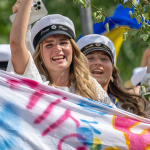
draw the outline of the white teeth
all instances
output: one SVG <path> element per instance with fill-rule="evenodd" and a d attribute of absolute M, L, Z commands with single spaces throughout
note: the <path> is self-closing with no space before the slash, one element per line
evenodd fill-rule
<path fill-rule="evenodd" d="M 100 70 L 93 70 L 101 73 L 103 72 Z"/>
<path fill-rule="evenodd" d="M 53 57 L 53 59 L 63 59 L 65 57 L 63 56 L 55 56 L 57 57 Z"/>

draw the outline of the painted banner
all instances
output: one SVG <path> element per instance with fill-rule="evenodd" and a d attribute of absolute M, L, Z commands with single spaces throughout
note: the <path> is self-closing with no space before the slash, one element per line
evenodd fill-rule
<path fill-rule="evenodd" d="M 0 150 L 149 150 L 150 148 L 150 120 L 149 120 L 119 109 L 113 108 L 104 104 L 69 93 L 63 91 L 19 76 L 14 75 L 4 71 L 0 71 Z"/>

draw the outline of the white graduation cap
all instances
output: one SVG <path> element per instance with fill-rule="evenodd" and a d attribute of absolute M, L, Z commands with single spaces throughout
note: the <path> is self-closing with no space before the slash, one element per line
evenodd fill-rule
<path fill-rule="evenodd" d="M 133 74 L 131 78 L 131 82 L 133 85 L 134 86 L 138 85 L 142 80 L 145 75 L 146 75 L 147 71 L 147 66 L 145 67 L 138 67 L 133 70 Z"/>
<path fill-rule="evenodd" d="M 10 45 L 8 44 L 0 44 L 0 62 L 8 62 L 11 56 L 11 54 Z"/>

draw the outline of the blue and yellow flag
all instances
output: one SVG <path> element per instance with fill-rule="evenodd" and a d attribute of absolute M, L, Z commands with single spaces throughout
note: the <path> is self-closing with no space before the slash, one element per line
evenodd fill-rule
<path fill-rule="evenodd" d="M 116 58 L 117 58 L 119 51 L 123 41 L 123 37 L 122 35 L 125 31 L 125 29 L 120 28 L 116 27 L 114 23 L 115 23 L 121 27 L 129 28 L 133 28 L 136 29 L 140 28 L 140 23 L 139 25 L 135 18 L 133 19 L 130 18 L 129 11 L 133 11 L 133 9 L 125 8 L 121 5 L 118 5 L 115 10 L 113 15 L 109 18 L 113 21 L 109 21 L 109 19 L 107 18 L 105 18 L 105 22 L 104 23 L 102 22 L 93 24 L 93 28 L 94 34 L 102 34 L 108 37 L 114 44 L 116 51 Z M 109 23 L 109 34 L 106 30 L 105 25 L 108 21 Z M 83 36 L 78 37 L 80 38 Z"/>
<path fill-rule="evenodd" d="M 129 12 L 130 10 L 133 11 L 133 9 L 125 8 L 121 5 L 118 5 L 115 10 L 113 15 L 109 18 L 113 21 L 109 21 L 108 17 L 107 19 L 106 17 L 104 24 L 103 22 L 97 23 L 93 25 L 93 29 L 95 34 L 102 34 L 108 37 L 114 44 L 116 51 L 116 58 L 117 58 L 119 51 L 123 41 L 123 39 L 122 35 L 125 31 L 125 29 L 120 28 L 116 27 L 114 23 L 112 22 L 114 22 L 118 25 L 122 27 L 131 28 L 137 29 L 140 28 L 140 23 L 139 25 L 135 18 L 133 19 L 130 18 Z M 108 33 L 105 28 L 105 25 L 108 21 L 109 23 L 109 28 L 110 32 Z"/>

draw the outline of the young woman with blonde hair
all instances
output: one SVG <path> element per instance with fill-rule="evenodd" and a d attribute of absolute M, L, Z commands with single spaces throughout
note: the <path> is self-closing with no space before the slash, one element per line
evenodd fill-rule
<path fill-rule="evenodd" d="M 28 45 L 25 44 L 26 33 L 29 19 L 32 0 L 22 0 L 22 2 L 18 1 L 13 8 L 14 11 L 18 11 L 12 27 L 10 36 L 11 54 L 11 60 L 8 65 L 7 71 L 24 76 L 25 77 L 39 82 L 44 83 L 69 92 L 80 95 L 87 98 L 91 99 L 110 105 L 114 106 L 107 94 L 102 88 L 96 81 L 95 79 L 90 76 L 90 73 L 87 68 L 87 60 L 85 56 L 81 53 L 74 40 L 75 38 L 75 30 L 72 21 L 68 18 L 58 14 L 49 15 L 36 22 L 33 27 L 31 31 L 31 40 L 35 51 L 32 57 L 29 51 L 28 53 L 27 46 L 30 50 L 31 46 L 28 42 Z"/>

